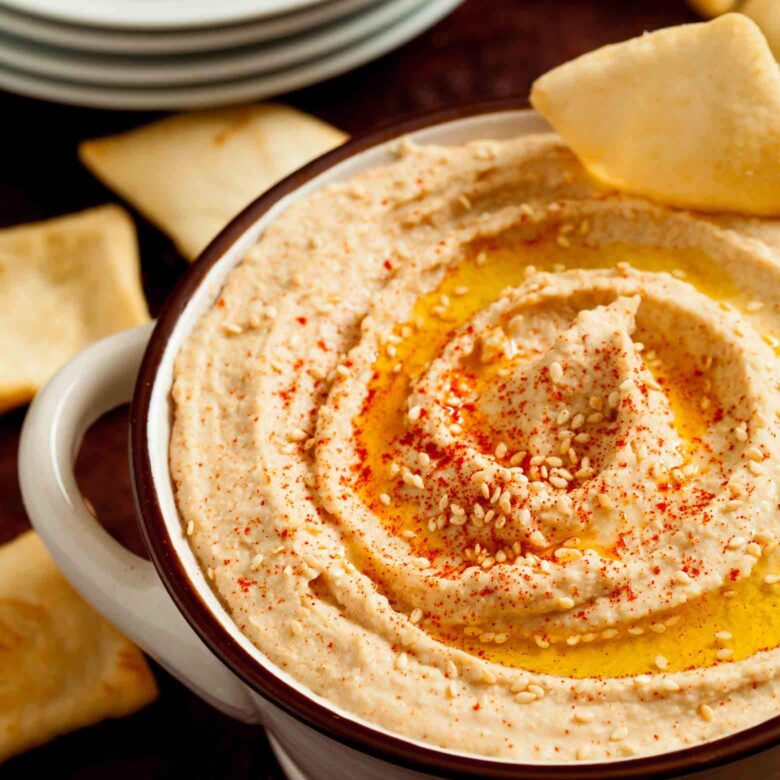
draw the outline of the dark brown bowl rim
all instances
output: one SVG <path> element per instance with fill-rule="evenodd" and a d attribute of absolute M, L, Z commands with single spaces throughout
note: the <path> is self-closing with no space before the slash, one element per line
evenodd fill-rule
<path fill-rule="evenodd" d="M 453 778 L 488 778 L 498 780 L 536 780 L 542 775 L 548 780 L 645 780 L 670 777 L 723 765 L 760 752 L 780 743 L 780 715 L 744 731 L 705 744 L 647 757 L 592 764 L 549 765 L 510 763 L 451 754 L 437 748 L 420 746 L 343 717 L 305 695 L 256 662 L 223 627 L 201 599 L 178 558 L 166 528 L 153 479 L 146 427 L 153 385 L 166 345 L 180 314 L 208 271 L 253 224 L 282 198 L 331 167 L 358 153 L 397 137 L 435 125 L 479 115 L 528 109 L 527 100 L 503 99 L 411 117 L 349 141 L 291 174 L 251 203 L 220 232 L 184 274 L 159 315 L 140 368 L 130 413 L 130 467 L 135 506 L 141 532 L 150 556 L 168 592 L 188 622 L 213 653 L 244 682 L 283 711 L 327 737 L 369 755 L 413 770 Z"/>

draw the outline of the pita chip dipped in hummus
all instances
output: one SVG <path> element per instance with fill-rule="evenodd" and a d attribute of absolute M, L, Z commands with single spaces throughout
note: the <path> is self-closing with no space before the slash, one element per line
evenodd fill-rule
<path fill-rule="evenodd" d="M 140 651 L 108 624 L 79 597 L 59 572 L 36 534 L 29 531 L 0 548 L 0 763 L 12 756 L 67 732 L 105 719 L 127 715 L 150 703 L 157 697 L 156 683 Z"/>
<path fill-rule="evenodd" d="M 707 211 L 724 211 L 763 216 L 780 216 L 780 70 L 760 28 L 743 14 L 727 14 L 712 21 L 664 29 L 590 52 L 541 76 L 532 87 L 531 102 L 561 136 L 591 174 L 606 185 L 675 206 Z"/>

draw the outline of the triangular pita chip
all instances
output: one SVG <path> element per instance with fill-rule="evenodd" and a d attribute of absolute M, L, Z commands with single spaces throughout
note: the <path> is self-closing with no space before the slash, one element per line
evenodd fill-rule
<path fill-rule="evenodd" d="M 149 316 L 140 282 L 138 254 L 134 225 L 126 212 L 118 206 L 104 206 L 60 218 L 0 230 L 0 411 L 27 401 L 71 357 L 94 341 L 113 332 L 145 322 Z"/>
<path fill-rule="evenodd" d="M 538 79 L 532 88 L 531 101 L 565 140 L 592 174 L 607 185 L 673 205 L 711 211 L 728 211 L 758 215 L 780 215 L 780 71 L 758 26 L 742 14 L 728 14 L 709 22 L 669 28 L 597 50 L 559 67 Z"/>
<path fill-rule="evenodd" d="M 274 183 L 319 155 L 343 143 L 347 135 L 315 118 L 283 105 L 262 104 L 251 106 L 194 112 L 172 116 L 120 135 L 84 142 L 80 147 L 80 156 L 85 165 L 108 186 L 117 192 L 172 238 L 185 258 L 194 259 L 231 218 Z"/>
<path fill-rule="evenodd" d="M 157 692 L 155 681 L 140 651 L 108 624 L 76 594 L 59 572 L 36 534 L 30 531 L 0 548 L 0 761 L 71 730 L 134 712 L 155 699 Z"/>

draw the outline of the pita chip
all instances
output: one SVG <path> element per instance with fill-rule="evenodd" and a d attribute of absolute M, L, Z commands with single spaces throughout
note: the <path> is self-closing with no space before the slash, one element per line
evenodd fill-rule
<path fill-rule="evenodd" d="M 754 21 L 761 28 L 776 59 L 780 60 L 780 0 L 746 0 L 739 10 Z"/>
<path fill-rule="evenodd" d="M 25 402 L 71 357 L 94 341 L 116 331 L 142 323 L 149 317 L 140 281 L 138 253 L 133 223 L 125 211 L 117 206 L 104 206 L 68 216 L 0 230 L 0 412 Z"/>
<path fill-rule="evenodd" d="M 78 596 L 59 572 L 36 534 L 30 531 L 0 548 L 0 761 L 70 731 L 102 720 L 130 714 L 154 700 L 158 694 L 155 681 L 140 651 L 111 627 Z"/>
<path fill-rule="evenodd" d="M 569 145 L 595 179 L 617 189 L 646 196 L 671 205 L 707 211 L 724 211 L 759 216 L 780 216 L 780 70 L 758 26 L 742 14 L 730 13 L 708 22 L 669 28 L 596 50 L 555 69 L 539 78 L 532 87 L 531 101 Z"/>
<path fill-rule="evenodd" d="M 347 136 L 324 122 L 286 106 L 271 104 L 257 105 L 179 114 L 120 135 L 84 142 L 79 149 L 81 160 L 93 173 L 171 237 L 182 254 L 189 259 L 194 259 L 231 218 L 273 184 L 319 155 L 343 143 Z"/>
<path fill-rule="evenodd" d="M 734 9 L 740 0 L 687 0 L 690 7 L 701 15 L 708 18 L 712 18 L 726 13 Z"/>

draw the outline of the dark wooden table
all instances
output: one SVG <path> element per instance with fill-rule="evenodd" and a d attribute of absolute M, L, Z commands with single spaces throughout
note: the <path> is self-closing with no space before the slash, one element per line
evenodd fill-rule
<path fill-rule="evenodd" d="M 468 0 L 448 18 L 398 51 L 351 73 L 283 98 L 355 135 L 408 113 L 445 108 L 476 100 L 526 95 L 534 78 L 552 67 L 593 48 L 664 26 L 696 20 L 682 0 Z M 155 669 L 161 690 L 160 700 L 137 715 L 74 733 L 13 760 L 0 769 L 3 780 L 32 777 L 54 772 L 60 780 L 103 778 L 253 778 L 283 778 L 261 731 L 232 721 L 207 706 L 160 669 Z M 0 172 L 0 226 L 60 215 L 116 199 L 79 166 L 75 148 L 81 139 L 130 128 L 154 118 L 153 114 L 98 111 L 53 105 L 0 93 L 3 157 Z M 93 501 L 104 524 L 132 549 L 143 552 L 133 516 L 126 460 L 126 409 L 119 409 L 100 420 L 87 435 L 76 468 L 84 493 Z M 17 484 L 16 453 L 24 408 L 0 417 L 0 543 L 28 527 Z M 142 256 L 144 288 L 154 315 L 186 265 L 165 237 L 136 215 Z"/>

